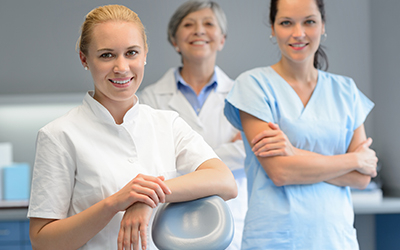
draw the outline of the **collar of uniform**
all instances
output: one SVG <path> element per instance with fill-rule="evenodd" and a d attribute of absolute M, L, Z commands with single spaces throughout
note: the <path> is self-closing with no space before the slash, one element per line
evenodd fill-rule
<path fill-rule="evenodd" d="M 188 84 L 185 81 L 182 77 L 180 73 L 180 71 L 182 67 L 177 67 L 174 73 L 177 86 L 177 90 L 178 89 L 183 85 L 192 89 L 192 87 Z M 218 83 L 216 71 L 216 66 L 214 69 L 214 72 L 211 79 L 210 80 L 205 86 L 205 88 L 209 87 L 211 85 L 214 90 L 215 91 L 218 87 Z"/>
<path fill-rule="evenodd" d="M 84 98 L 84 104 L 86 104 L 92 111 L 97 118 L 102 122 L 117 125 L 114 119 L 111 114 L 103 105 L 93 98 L 94 94 L 94 91 L 88 91 Z M 138 112 L 139 106 L 138 97 L 136 96 L 135 95 L 136 101 L 132 108 L 127 111 L 124 117 L 122 125 L 126 123 L 133 122 L 134 118 L 139 111 Z"/>

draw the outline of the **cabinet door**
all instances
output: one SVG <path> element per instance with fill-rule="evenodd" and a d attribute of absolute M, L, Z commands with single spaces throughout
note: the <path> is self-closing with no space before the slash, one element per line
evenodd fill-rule
<path fill-rule="evenodd" d="M 1 246 L 3 242 L 19 241 L 20 239 L 20 225 L 18 221 L 13 221 L 9 222 L 1 222 L 0 225 L 0 246 Z"/>
<path fill-rule="evenodd" d="M 0 250 L 21 250 L 21 247 L 18 245 L 7 245 L 9 246 L 5 245 L 0 245 Z"/>

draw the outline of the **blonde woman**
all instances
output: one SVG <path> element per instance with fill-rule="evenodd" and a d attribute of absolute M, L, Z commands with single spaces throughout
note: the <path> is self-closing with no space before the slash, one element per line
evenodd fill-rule
<path fill-rule="evenodd" d="M 212 195 L 218 195 L 227 200 L 235 197 L 237 193 L 236 185 L 231 172 L 204 141 L 202 137 L 192 130 L 175 112 L 155 110 L 147 106 L 139 104 L 136 92 L 142 82 L 147 52 L 146 34 L 139 18 L 132 10 L 120 5 L 110 5 L 97 8 L 88 13 L 82 27 L 82 31 L 79 43 L 79 54 L 83 67 L 92 74 L 95 89 L 87 93 L 81 106 L 75 108 L 62 117 L 48 124 L 39 131 L 37 142 L 37 150 L 33 173 L 31 198 L 28 215 L 30 219 L 30 237 L 34 249 L 140 249 L 154 249 L 149 236 L 148 225 L 155 208 L 159 203 L 185 201 Z"/>

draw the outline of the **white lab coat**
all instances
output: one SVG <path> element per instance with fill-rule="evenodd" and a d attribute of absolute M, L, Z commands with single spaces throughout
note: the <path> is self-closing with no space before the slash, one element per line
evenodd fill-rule
<path fill-rule="evenodd" d="M 230 168 L 234 175 L 238 186 L 238 197 L 228 202 L 235 220 L 235 234 L 234 239 L 229 249 L 240 249 L 240 245 L 244 221 L 245 214 L 247 210 L 247 180 L 245 176 L 244 169 L 245 150 L 242 139 L 232 143 L 231 141 L 238 132 L 238 130 L 232 126 L 226 118 L 223 112 L 225 103 L 225 98 L 231 89 L 234 82 L 216 65 L 215 70 L 218 84 L 215 91 L 211 91 L 198 116 L 184 95 L 178 89 L 174 73 L 176 68 L 169 69 L 163 77 L 157 82 L 147 87 L 141 92 L 139 96 L 141 104 L 147 104 L 156 109 L 171 110 L 178 112 L 183 119 L 196 131 L 203 136 L 205 140 L 214 150 L 223 162 Z"/>

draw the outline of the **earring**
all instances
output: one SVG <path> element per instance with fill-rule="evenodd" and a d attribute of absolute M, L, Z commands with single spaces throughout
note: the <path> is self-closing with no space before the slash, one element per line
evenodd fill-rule
<path fill-rule="evenodd" d="M 89 69 L 88 66 L 86 66 L 83 68 L 87 71 Z"/>
<path fill-rule="evenodd" d="M 145 66 L 147 63 L 147 61 L 145 61 L 144 64 Z"/>
<path fill-rule="evenodd" d="M 175 46 L 175 50 L 179 53 L 180 53 L 179 47 L 177 46 Z"/>
<path fill-rule="evenodd" d="M 270 42 L 274 45 L 277 44 L 276 37 L 271 34 L 269 37 Z"/>
<path fill-rule="evenodd" d="M 325 42 L 327 39 L 327 33 L 325 33 L 321 35 L 321 43 Z"/>

